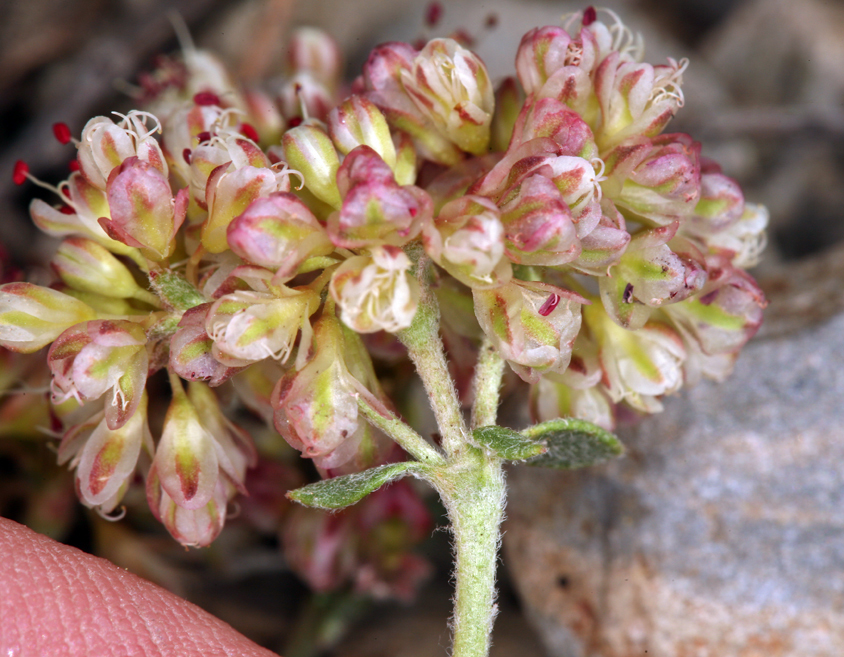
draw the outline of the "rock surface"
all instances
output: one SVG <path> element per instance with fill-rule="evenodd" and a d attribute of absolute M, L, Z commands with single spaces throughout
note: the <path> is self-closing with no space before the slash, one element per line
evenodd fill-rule
<path fill-rule="evenodd" d="M 772 299 L 768 329 L 745 349 L 731 378 L 722 384 L 702 384 L 667 402 L 665 411 L 620 434 L 629 451 L 627 457 L 606 466 L 572 474 L 525 468 L 513 471 L 504 550 L 529 618 L 540 630 L 551 655 L 569 657 L 831 657 L 844 654 L 844 477 L 840 474 L 844 455 L 844 316 L 840 283 L 844 251 L 840 248 L 818 260 L 786 269 L 768 285 Z"/>

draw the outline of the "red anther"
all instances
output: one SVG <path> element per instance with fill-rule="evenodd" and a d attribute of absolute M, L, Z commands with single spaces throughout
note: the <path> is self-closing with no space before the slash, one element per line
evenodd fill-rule
<path fill-rule="evenodd" d="M 21 160 L 17 160 L 14 166 L 13 177 L 13 181 L 16 185 L 20 185 L 24 183 L 27 178 L 29 172 L 29 168 L 27 164 Z"/>
<path fill-rule="evenodd" d="M 545 317 L 551 314 L 555 309 L 559 303 L 560 299 L 559 295 L 555 293 L 552 293 L 539 309 L 538 312 L 541 316 Z"/>
<path fill-rule="evenodd" d="M 414 207 L 411 207 L 409 210 L 411 217 L 416 217 L 418 213 L 418 209 Z"/>
<path fill-rule="evenodd" d="M 68 167 L 71 172 L 75 172 L 80 170 L 80 165 L 78 161 L 79 160 L 73 159 L 75 160 L 71 160 L 68 164 Z"/>
<path fill-rule="evenodd" d="M 426 8 L 425 19 L 426 25 L 431 28 L 435 27 L 440 21 L 444 12 L 442 4 L 439 2 L 430 2 Z"/>
<path fill-rule="evenodd" d="M 185 162 L 189 165 L 191 164 L 191 157 L 192 153 L 191 149 L 187 148 L 185 148 L 182 153 L 182 156 Z"/>
<path fill-rule="evenodd" d="M 206 92 L 199 92 L 193 96 L 193 101 L 196 105 L 205 106 L 213 106 L 211 105 L 221 106 L 220 98 L 212 92 L 204 91 Z"/>
<path fill-rule="evenodd" d="M 197 136 L 199 143 L 210 141 L 211 137 L 211 136 L 210 132 L 204 131 L 200 132 Z"/>
<path fill-rule="evenodd" d="M 634 286 L 630 283 L 627 283 L 623 292 L 622 301 L 627 304 L 632 303 Z"/>
<path fill-rule="evenodd" d="M 69 143 L 72 137 L 71 132 L 66 123 L 60 122 L 53 124 L 52 129 L 54 135 L 59 142 L 64 145 Z"/>
<path fill-rule="evenodd" d="M 584 10 L 583 14 L 582 25 L 585 27 L 589 26 L 597 20 L 597 14 L 596 10 L 593 6 L 589 6 Z"/>
<path fill-rule="evenodd" d="M 487 17 L 485 21 L 485 27 L 488 29 L 493 29 L 498 26 L 499 20 L 498 14 L 494 13 L 490 13 Z"/>
<path fill-rule="evenodd" d="M 256 129 L 251 124 L 247 123 L 242 123 L 241 128 L 241 133 L 249 139 L 257 143 L 261 140 Z"/>
<path fill-rule="evenodd" d="M 65 205 L 61 207 L 60 206 L 59 211 L 63 214 L 68 215 L 75 214 L 75 210 L 72 207 Z"/>
<path fill-rule="evenodd" d="M 62 194 L 68 198 L 71 198 L 71 193 L 69 188 L 67 187 L 62 187 L 61 192 L 62 190 Z"/>
<path fill-rule="evenodd" d="M 419 38 L 419 39 L 414 40 L 411 45 L 412 45 L 414 49 L 418 51 L 423 49 L 426 45 L 426 41 L 423 39 Z"/>
<path fill-rule="evenodd" d="M 293 128 L 297 127 L 303 123 L 303 119 L 300 117 L 292 117 L 288 122 L 289 127 Z"/>

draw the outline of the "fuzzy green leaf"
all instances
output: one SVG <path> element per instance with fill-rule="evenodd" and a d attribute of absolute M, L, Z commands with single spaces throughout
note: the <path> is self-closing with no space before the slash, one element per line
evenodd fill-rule
<path fill-rule="evenodd" d="M 385 484 L 403 477 L 412 472 L 421 472 L 424 468 L 423 464 L 413 461 L 406 461 L 372 468 L 359 473 L 340 476 L 310 484 L 287 493 L 288 498 L 306 506 L 328 510 L 339 510 L 356 503 Z"/>
<path fill-rule="evenodd" d="M 570 418 L 563 418 L 538 424 L 523 430 L 522 435 L 548 447 L 547 452 L 529 460 L 528 465 L 548 467 L 559 469 L 574 469 L 598 464 L 623 454 L 624 446 L 615 435 L 587 421 Z"/>
<path fill-rule="evenodd" d="M 487 426 L 476 429 L 472 432 L 473 439 L 480 445 L 496 454 L 502 459 L 513 460 L 523 460 L 538 456 L 549 450 L 541 443 L 526 437 L 515 431 L 501 426 Z"/>

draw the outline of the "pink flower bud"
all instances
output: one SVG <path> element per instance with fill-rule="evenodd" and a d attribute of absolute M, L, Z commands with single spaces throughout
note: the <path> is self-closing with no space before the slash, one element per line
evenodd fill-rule
<path fill-rule="evenodd" d="M 322 30 L 312 27 L 299 27 L 290 34 L 288 50 L 288 63 L 294 72 L 307 71 L 330 89 L 335 88 L 339 81 L 342 70 L 342 54 L 337 44 L 332 37 Z"/>
<path fill-rule="evenodd" d="M 143 296 L 143 292 L 126 266 L 101 245 L 89 239 L 78 237 L 72 237 L 64 240 L 51 261 L 52 267 L 66 284 L 78 290 L 90 292 L 109 297 L 128 298 Z"/>
<path fill-rule="evenodd" d="M 433 39 L 414 58 L 408 70 L 402 70 L 401 81 L 406 92 L 416 104 L 420 111 L 439 131 L 463 150 L 476 155 L 486 152 L 489 142 L 489 132 L 494 106 L 494 95 L 486 68 L 481 60 L 473 53 L 465 49 L 452 39 Z"/>
<path fill-rule="evenodd" d="M 699 200 L 701 191 L 700 156 L 700 144 L 684 134 L 667 134 L 648 140 L 640 139 L 622 144 L 609 154 L 607 161 L 608 172 L 607 191 L 621 211 L 630 219 L 642 220 L 652 225 L 662 226 L 691 216 Z M 612 188 L 620 185 L 620 192 L 616 195 Z M 632 153 L 629 158 L 621 153 Z"/>
<path fill-rule="evenodd" d="M 276 270 L 278 279 L 287 279 L 293 276 L 300 264 L 310 257 L 329 255 L 335 249 L 328 235 L 308 207 L 291 193 L 276 193 L 255 200 L 227 226 L 227 240 L 231 250 L 248 262 Z"/>
<path fill-rule="evenodd" d="M 154 465 L 147 476 L 147 499 L 151 510 L 156 518 L 163 523 L 171 535 L 184 546 L 205 547 L 211 544 L 221 532 L 225 522 L 228 502 L 235 492 L 234 487 L 222 477 L 218 479 L 212 493 L 211 499 L 199 508 L 191 509 L 178 505 L 163 487 Z"/>
<path fill-rule="evenodd" d="M 175 247 L 174 237 L 185 218 L 188 201 L 187 189 L 180 191 L 174 201 L 168 181 L 157 169 L 135 157 L 130 157 L 112 171 L 107 182 L 107 192 L 111 218 L 101 217 L 99 223 L 111 238 L 140 249 L 148 258 L 159 261 L 170 255 Z"/>
<path fill-rule="evenodd" d="M 388 166 L 395 171 L 396 161 L 396 151 L 386 119 L 377 106 L 364 96 L 352 95 L 331 111 L 328 117 L 329 134 L 340 152 L 348 154 L 359 146 L 368 146 L 374 150 Z"/>
<path fill-rule="evenodd" d="M 341 207 L 341 198 L 336 182 L 337 171 L 340 165 L 338 155 L 331 139 L 324 130 L 314 125 L 304 124 L 287 131 L 283 137 L 282 142 L 285 158 L 290 166 L 301 173 L 304 178 L 305 187 L 319 199 L 335 208 Z"/>
<path fill-rule="evenodd" d="M 553 98 L 541 98 L 525 104 L 516 121 L 510 150 L 532 139 L 543 138 L 550 139 L 559 147 L 555 154 L 581 157 L 588 160 L 597 157 L 598 153 L 591 130 L 586 122 L 575 112 L 559 101 Z"/>
<path fill-rule="evenodd" d="M 563 373 L 570 362 L 573 345 L 581 324 L 580 305 L 587 302 L 577 294 L 544 283 L 514 280 L 505 285 L 491 290 L 473 290 L 476 317 L 485 333 L 517 374 L 525 381 L 535 384 L 543 373 L 551 372 Z"/>
<path fill-rule="evenodd" d="M 119 320 L 96 320 L 75 325 L 62 333 L 51 346 L 48 356 L 48 363 L 53 375 L 51 387 L 54 403 L 59 403 L 72 396 L 83 402 L 97 399 L 109 391 L 105 404 L 105 415 L 109 430 L 117 430 L 131 418 L 138 406 L 145 387 L 149 363 L 146 347 L 147 337 L 142 327 L 134 322 Z"/>
<path fill-rule="evenodd" d="M 19 352 L 28 353 L 35 352 L 53 341 L 64 331 L 73 325 L 95 318 L 94 310 L 86 304 L 58 291 L 28 283 L 10 283 L 0 286 L 0 346 Z"/>
<path fill-rule="evenodd" d="M 760 205 L 747 203 L 739 220 L 718 232 L 707 237 L 706 243 L 710 251 L 727 254 L 735 267 L 744 269 L 753 267 L 758 264 L 767 241 L 765 230 L 768 224 L 769 214 L 766 208 Z"/>
<path fill-rule="evenodd" d="M 276 428 L 290 445 L 302 452 L 303 457 L 312 458 L 317 466 L 324 469 L 335 469 L 353 458 L 364 435 L 366 423 L 359 415 L 357 397 L 362 394 L 376 407 L 383 406 L 348 369 L 344 358 L 347 348 L 342 327 L 332 313 L 324 313 L 314 326 L 313 350 L 311 359 L 298 371 L 287 373 L 280 379 L 273 392 L 274 423 Z"/>
<path fill-rule="evenodd" d="M 356 256 L 347 260 L 334 272 L 329 289 L 332 297 L 341 310 L 341 319 L 347 326 L 360 333 L 368 333 L 382 330 L 393 332 L 409 327 L 415 314 L 420 292 L 419 285 L 409 274 L 410 260 L 400 249 L 390 246 L 372 247 L 370 256 Z"/>
<path fill-rule="evenodd" d="M 140 396 L 137 409 L 124 425 L 116 429 L 109 428 L 106 419 L 100 419 L 71 463 L 71 467 L 76 469 L 76 487 L 81 499 L 86 506 L 99 508 L 101 513 L 110 514 L 120 501 L 134 474 L 142 447 L 152 456 L 153 444 L 147 421 L 147 397 L 145 393 Z M 101 418 L 103 414 L 97 414 L 94 419 Z"/>
<path fill-rule="evenodd" d="M 511 261 L 518 264 L 537 266 L 558 266 L 572 261 L 580 255 L 581 247 L 568 205 L 564 202 L 558 189 L 550 180 L 540 175 L 533 175 L 524 180 L 511 200 L 500 208 L 502 221 L 505 231 L 506 254 Z"/>
<path fill-rule="evenodd" d="M 214 340 L 213 355 L 220 363 L 232 367 L 239 367 L 271 357 L 283 363 L 288 359 L 300 329 L 305 343 L 311 332 L 309 317 L 319 306 L 319 296 L 308 288 L 294 289 L 279 286 L 275 294 L 246 291 L 237 292 L 223 296 L 212 305 L 206 320 L 206 332 Z"/>
<path fill-rule="evenodd" d="M 630 241 L 630 234 L 627 230 L 624 219 L 610 199 L 603 197 L 600 204 L 601 216 L 597 226 L 581 239 L 581 255 L 569 265 L 577 271 L 596 276 L 606 276 L 610 266 L 617 263 Z"/>
<path fill-rule="evenodd" d="M 443 207 L 434 224 L 426 227 L 423 237 L 426 251 L 434 261 L 463 283 L 473 288 L 484 289 L 500 286 L 512 278 L 512 266 L 505 256 L 505 228 L 501 221 L 499 209 L 490 200 L 480 196 L 466 195 L 448 203 Z"/>
<path fill-rule="evenodd" d="M 266 144 L 274 144 L 279 143 L 285 126 L 283 118 L 272 99 L 263 91 L 256 89 L 251 89 L 245 92 L 244 97 L 251 123 L 253 124 L 259 138 L 254 140 Z"/>
<path fill-rule="evenodd" d="M 382 245 L 401 246 L 416 238 L 424 226 L 432 220 L 432 201 L 426 192 L 415 186 L 400 187 L 395 183 L 392 172 L 380 157 L 368 146 L 360 146 L 347 155 L 337 174 L 337 184 L 344 197 L 341 210 L 329 216 L 327 228 L 333 242 L 337 246 L 345 248 L 356 248 Z"/>

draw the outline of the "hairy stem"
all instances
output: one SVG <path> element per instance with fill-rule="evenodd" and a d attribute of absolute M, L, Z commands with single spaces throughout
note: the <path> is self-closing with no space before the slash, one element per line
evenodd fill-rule
<path fill-rule="evenodd" d="M 391 413 L 386 417 L 380 409 L 374 408 L 361 394 L 358 398 L 358 407 L 370 423 L 385 433 L 419 461 L 433 465 L 445 465 L 445 460 L 439 452 L 419 434 L 408 425 Z"/>
<path fill-rule="evenodd" d="M 435 299 L 429 288 L 423 287 L 421 298 L 411 326 L 396 334 L 406 347 L 427 392 L 442 436 L 442 445 L 446 452 L 450 456 L 460 451 L 467 443 L 468 432 L 463 418 L 455 386 L 449 372 L 439 331 L 439 308 Z"/>
<path fill-rule="evenodd" d="M 482 344 L 473 382 L 474 400 L 472 411 L 471 424 L 472 429 L 496 424 L 497 411 L 499 403 L 499 394 L 505 363 L 503 359 L 489 339 L 485 336 Z"/>
<path fill-rule="evenodd" d="M 446 475 L 436 483 L 451 520 L 454 539 L 456 588 L 452 623 L 453 635 L 452 657 L 487 657 L 493 623 L 497 612 L 495 583 L 501 524 L 505 505 L 506 491 L 501 459 L 484 455 L 480 450 L 470 447 L 457 462 L 452 463 Z"/>

